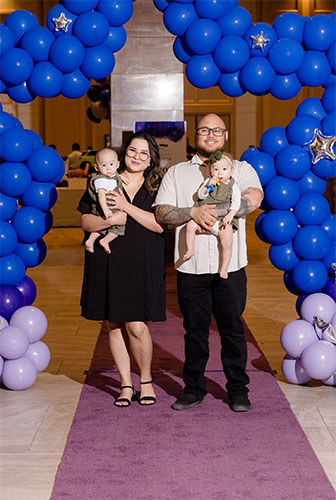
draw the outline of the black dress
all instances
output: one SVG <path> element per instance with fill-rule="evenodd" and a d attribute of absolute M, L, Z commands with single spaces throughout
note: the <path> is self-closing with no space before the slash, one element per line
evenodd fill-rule
<path fill-rule="evenodd" d="M 165 244 L 164 235 L 153 232 L 145 228 L 127 215 L 125 235 L 119 236 L 110 244 L 111 254 L 106 253 L 96 239 L 94 253 L 85 251 L 84 273 L 81 299 L 82 317 L 93 320 L 108 320 L 112 322 L 149 321 L 164 321 L 166 317 L 165 296 Z M 155 197 L 142 185 L 134 197 L 132 204 L 151 213 L 155 212 L 152 206 Z M 79 202 L 78 210 L 83 214 L 90 214 L 92 200 L 86 191 Z M 129 202 L 130 200 L 126 192 L 123 192 Z"/>

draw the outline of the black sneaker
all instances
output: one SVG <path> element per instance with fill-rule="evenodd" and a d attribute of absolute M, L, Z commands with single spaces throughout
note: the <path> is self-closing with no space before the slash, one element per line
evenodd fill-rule
<path fill-rule="evenodd" d="M 248 398 L 246 394 L 238 394 L 236 395 L 232 395 L 229 400 L 229 404 L 232 411 L 237 412 L 248 412 L 251 408 L 251 403 Z"/>
<path fill-rule="evenodd" d="M 198 398 L 196 394 L 190 393 L 184 393 L 183 396 L 176 400 L 174 404 L 172 405 L 172 409 L 177 410 L 187 410 L 201 403 L 203 401 Z"/>

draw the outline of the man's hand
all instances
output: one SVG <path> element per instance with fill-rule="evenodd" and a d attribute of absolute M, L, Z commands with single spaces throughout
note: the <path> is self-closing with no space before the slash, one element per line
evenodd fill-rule
<path fill-rule="evenodd" d="M 203 205 L 199 207 L 192 207 L 190 214 L 192 218 L 201 228 L 207 232 L 212 232 L 213 227 L 217 220 L 217 214 L 214 209 L 216 205 Z"/>
<path fill-rule="evenodd" d="M 112 214 L 111 217 L 107 218 L 106 220 L 111 226 L 116 225 L 125 225 L 127 220 L 127 215 L 125 212 L 119 211 Z"/>

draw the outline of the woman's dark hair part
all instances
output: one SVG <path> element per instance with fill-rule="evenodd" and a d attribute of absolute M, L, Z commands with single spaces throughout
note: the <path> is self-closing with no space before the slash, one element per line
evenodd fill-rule
<path fill-rule="evenodd" d="M 141 139 L 146 140 L 149 146 L 150 156 L 151 158 L 149 167 L 144 171 L 145 182 L 145 186 L 148 191 L 156 191 L 160 184 L 162 177 L 162 173 L 160 167 L 160 158 L 159 149 L 158 145 L 156 141 L 152 136 L 147 133 L 142 131 L 138 131 L 128 138 L 122 147 L 120 154 L 120 166 L 117 173 L 121 173 L 126 169 L 125 160 L 126 152 L 132 141 L 136 139 Z"/>

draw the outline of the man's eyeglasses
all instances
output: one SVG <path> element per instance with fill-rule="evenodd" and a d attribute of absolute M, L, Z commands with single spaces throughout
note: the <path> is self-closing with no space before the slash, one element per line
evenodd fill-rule
<path fill-rule="evenodd" d="M 204 136 L 208 136 L 212 132 L 215 137 L 222 137 L 226 131 L 225 129 L 217 127 L 215 128 L 211 128 L 204 126 L 206 127 L 201 127 L 196 129 L 196 131 L 197 135 Z"/>
<path fill-rule="evenodd" d="M 130 158 L 134 158 L 138 155 L 140 160 L 143 161 L 145 161 L 149 159 L 150 157 L 150 153 L 145 151 L 139 151 L 132 147 L 129 147 L 126 152 L 126 155 Z"/>

